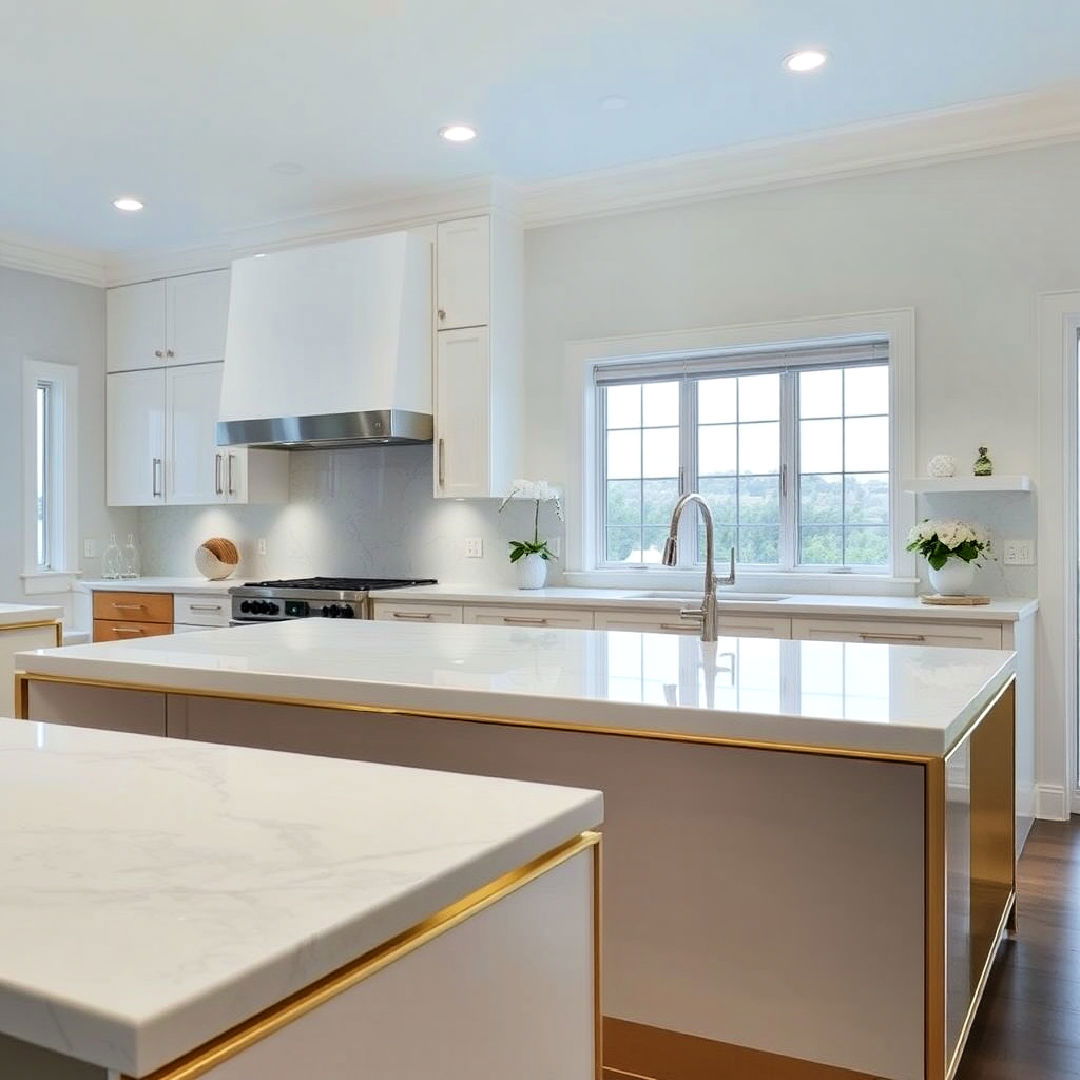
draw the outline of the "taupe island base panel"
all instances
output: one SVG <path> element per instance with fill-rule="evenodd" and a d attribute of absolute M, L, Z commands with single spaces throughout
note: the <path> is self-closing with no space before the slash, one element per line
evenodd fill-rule
<path fill-rule="evenodd" d="M 722 1075 L 821 1080 L 857 1077 L 944 1080 L 954 1075 L 999 942 L 1014 914 L 1016 843 L 1014 696 L 1013 654 L 855 644 L 726 639 L 706 658 L 698 641 L 677 639 L 673 671 L 664 673 L 659 636 L 555 631 L 522 635 L 500 627 L 453 627 L 453 638 L 434 627 L 349 626 L 346 635 L 286 624 L 139 642 L 25 655 L 17 690 L 23 717 L 195 739 L 591 788 L 605 792 L 603 919 L 603 1064 L 607 1079 L 710 1080 Z M 886 674 L 877 698 L 843 697 L 815 714 L 807 698 L 800 707 L 731 706 L 733 687 L 749 702 L 768 670 L 785 686 L 799 663 L 806 676 L 810 662 L 859 669 L 882 662 Z M 641 642 L 642 670 L 673 687 L 657 697 L 621 697 L 609 670 L 630 639 Z M 401 653 L 414 678 L 400 678 L 390 657 Z M 783 729 L 806 737 L 786 743 L 775 738 Z M 701 705 L 702 664 L 712 660 Z M 825 733 L 834 722 L 840 743 L 828 745 Z M 920 729 L 920 699 L 932 720 Z M 897 739 L 924 749 L 898 751 Z M 889 751 L 867 747 L 892 738 Z"/>

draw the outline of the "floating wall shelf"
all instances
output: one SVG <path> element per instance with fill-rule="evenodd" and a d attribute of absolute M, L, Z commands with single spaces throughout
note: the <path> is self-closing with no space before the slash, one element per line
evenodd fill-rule
<path fill-rule="evenodd" d="M 1007 476 L 994 475 L 989 477 L 951 477 L 939 478 L 923 477 L 905 480 L 903 486 L 906 492 L 920 494 L 954 493 L 959 494 L 999 492 L 1004 493 L 1029 492 L 1033 489 L 1030 477 L 1025 475 Z"/>

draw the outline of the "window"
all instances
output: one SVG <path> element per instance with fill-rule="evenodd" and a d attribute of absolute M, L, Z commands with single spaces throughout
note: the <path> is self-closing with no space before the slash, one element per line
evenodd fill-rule
<path fill-rule="evenodd" d="M 45 591 L 31 586 L 34 578 L 74 572 L 76 565 L 75 543 L 77 534 L 76 508 L 75 417 L 77 374 L 72 366 L 27 360 L 24 370 L 24 435 L 25 577 L 28 592 Z M 48 587 L 53 590 L 57 585 L 53 580 Z"/>
<path fill-rule="evenodd" d="M 718 559 L 734 546 L 739 565 L 766 570 L 848 569 L 865 573 L 883 573 L 890 567 L 890 377 L 887 341 L 862 339 L 732 351 L 701 357 L 595 363 L 592 371 L 597 406 L 598 490 L 597 564 L 604 566 L 659 564 L 673 506 L 682 492 L 699 491 L 714 515 Z M 690 568 L 705 562 L 705 532 L 701 523 L 680 534 L 679 566 Z"/>

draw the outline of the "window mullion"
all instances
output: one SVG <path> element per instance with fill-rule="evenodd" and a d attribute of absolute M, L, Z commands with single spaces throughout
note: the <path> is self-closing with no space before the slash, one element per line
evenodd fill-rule
<path fill-rule="evenodd" d="M 697 385 L 695 380 L 685 379 L 680 383 L 679 446 L 680 475 L 679 480 L 679 496 L 698 490 L 696 438 L 697 410 Z M 698 519 L 698 514 L 688 514 L 679 522 L 678 569 L 692 569 L 699 560 L 696 523 Z"/>
<path fill-rule="evenodd" d="M 781 527 L 779 559 L 781 570 L 793 570 L 798 562 L 798 493 L 799 485 L 797 455 L 798 427 L 797 417 L 798 377 L 797 372 L 786 372 L 781 376 L 780 425 L 780 450 L 781 470 L 780 513 Z"/>

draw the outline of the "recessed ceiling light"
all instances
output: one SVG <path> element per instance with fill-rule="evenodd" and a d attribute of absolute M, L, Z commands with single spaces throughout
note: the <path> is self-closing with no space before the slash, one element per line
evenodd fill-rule
<path fill-rule="evenodd" d="M 803 73 L 814 71 L 822 67 L 827 63 L 828 57 L 826 53 L 820 50 L 811 49 L 794 52 L 785 58 L 784 65 L 790 72 Z"/>
<path fill-rule="evenodd" d="M 463 124 L 454 124 L 443 127 L 439 130 L 439 134 L 444 140 L 457 143 L 467 142 L 477 138 L 477 132 L 473 127 Z"/>
<path fill-rule="evenodd" d="M 144 204 L 139 200 L 133 197 L 120 197 L 113 201 L 113 206 L 117 209 L 126 212 L 136 212 L 144 209 Z"/>
<path fill-rule="evenodd" d="M 603 98 L 600 102 L 600 108 L 605 111 L 616 111 L 625 109 L 628 103 L 627 99 L 620 95 L 612 95 Z"/>
<path fill-rule="evenodd" d="M 298 175 L 304 172 L 304 166 L 298 163 L 290 161 L 282 161 L 271 164 L 269 167 L 270 171 L 282 176 L 293 176 Z"/>

